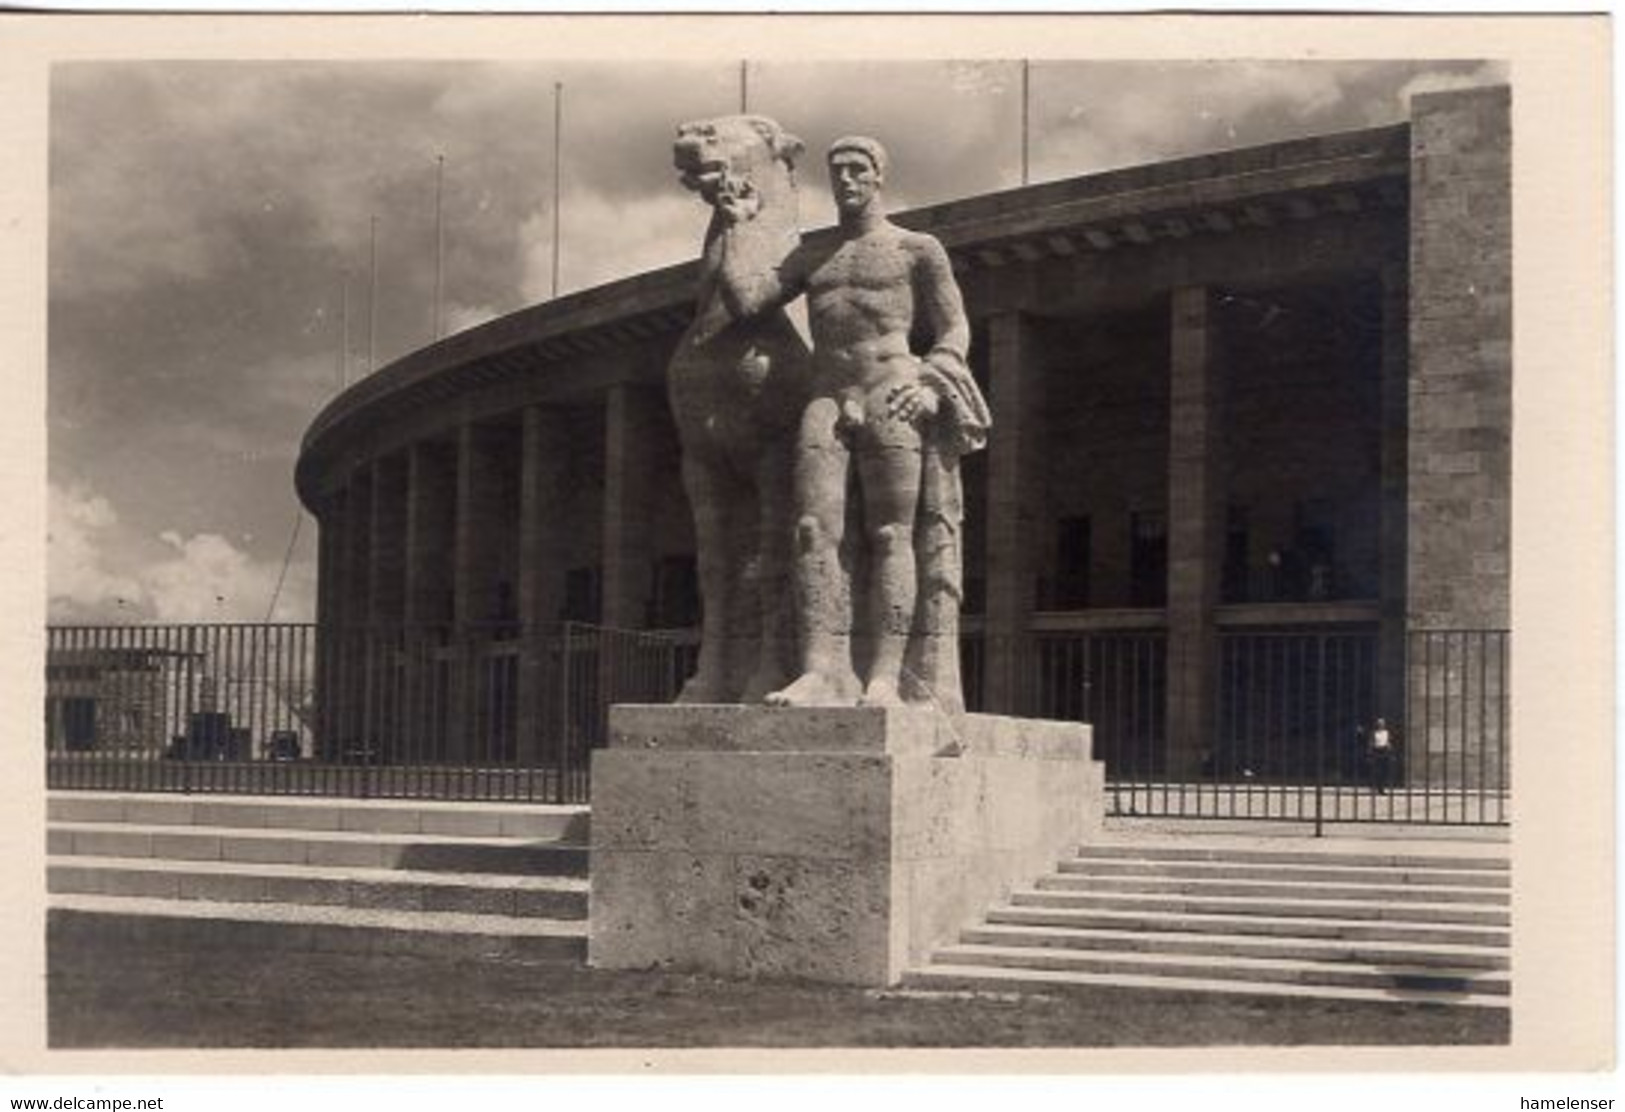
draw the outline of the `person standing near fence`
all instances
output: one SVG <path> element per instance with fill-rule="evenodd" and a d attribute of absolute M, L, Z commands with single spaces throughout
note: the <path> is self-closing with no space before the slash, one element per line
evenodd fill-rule
<path fill-rule="evenodd" d="M 1391 782 L 1394 753 L 1390 731 L 1384 719 L 1379 717 L 1375 721 L 1370 734 L 1368 759 L 1372 789 L 1378 794 L 1386 794 Z"/>

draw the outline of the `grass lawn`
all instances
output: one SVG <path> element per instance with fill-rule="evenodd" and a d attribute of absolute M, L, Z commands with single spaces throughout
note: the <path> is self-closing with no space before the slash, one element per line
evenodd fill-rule
<path fill-rule="evenodd" d="M 1510 1036 L 1506 1010 L 1114 990 L 1052 995 L 984 995 L 884 992 L 792 982 L 734 982 L 687 974 L 595 971 L 572 965 L 332 954 L 240 953 L 224 950 L 176 951 L 129 943 L 87 945 L 53 940 L 49 951 L 49 1039 L 56 1048 L 665 1047 L 1069 1047 L 1218 1045 L 1505 1044 Z"/>

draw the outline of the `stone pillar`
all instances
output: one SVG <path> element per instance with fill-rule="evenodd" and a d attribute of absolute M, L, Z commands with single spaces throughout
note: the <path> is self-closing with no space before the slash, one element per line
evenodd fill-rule
<path fill-rule="evenodd" d="M 478 760 L 484 750 L 480 733 L 480 646 L 488 639 L 495 600 L 496 543 L 506 524 L 501 520 L 499 454 L 492 432 L 474 423 L 466 423 L 459 429 L 457 467 L 453 573 L 456 648 L 447 695 L 451 719 L 447 733 L 447 756 L 456 761 Z"/>
<path fill-rule="evenodd" d="M 344 500 L 344 516 L 340 612 L 342 617 L 338 655 L 338 686 L 341 693 L 336 715 L 336 742 L 339 752 L 362 749 L 369 743 L 371 724 L 366 677 L 366 647 L 369 612 L 371 559 L 372 479 L 371 468 L 358 468 L 348 479 Z"/>
<path fill-rule="evenodd" d="M 1035 577 L 1046 513 L 1044 483 L 1044 377 L 1036 355 L 1038 342 L 1028 318 L 1012 312 L 988 320 L 989 389 L 993 431 L 987 450 L 985 653 L 983 707 L 989 713 L 1018 714 L 1029 711 L 1031 694 L 1022 680 L 1022 653 L 1034 607 Z"/>
<path fill-rule="evenodd" d="M 456 464 L 449 446 L 422 441 L 411 448 L 408 462 L 406 528 L 406 573 L 404 609 L 407 621 L 416 627 L 449 622 L 453 616 L 453 547 L 446 540 L 455 536 Z"/>
<path fill-rule="evenodd" d="M 370 555 L 372 504 L 372 477 L 370 468 L 358 468 L 347 480 L 344 495 L 344 509 L 345 525 L 341 532 L 343 539 L 340 609 L 345 625 L 356 626 L 364 625 L 369 616 L 370 584 Z"/>
<path fill-rule="evenodd" d="M 454 590 L 453 615 L 459 625 L 488 622 L 493 618 L 497 540 L 507 524 L 500 520 L 499 453 L 490 432 L 473 423 L 465 423 L 459 430 L 457 463 L 453 579 Z"/>
<path fill-rule="evenodd" d="M 605 459 L 602 574 L 602 623 L 610 628 L 633 629 L 644 627 L 650 595 L 652 554 L 650 530 L 654 494 L 653 449 L 662 400 L 655 390 L 623 384 L 613 387 L 607 395 L 605 414 Z"/>
<path fill-rule="evenodd" d="M 367 631 L 361 649 L 364 655 L 370 744 L 381 760 L 399 764 L 409 758 L 412 749 L 402 731 L 409 721 L 401 711 L 402 677 L 399 666 L 405 593 L 406 467 L 405 457 L 380 456 L 371 462 L 371 505 L 368 523 L 368 590 L 366 600 Z"/>
<path fill-rule="evenodd" d="M 1407 430 L 1408 395 L 1407 366 L 1407 277 L 1403 263 L 1383 266 L 1380 277 L 1382 343 L 1380 376 L 1379 491 L 1379 617 L 1376 707 L 1374 713 L 1396 724 L 1404 719 L 1406 628 Z"/>
<path fill-rule="evenodd" d="M 568 526 L 562 512 L 566 497 L 567 431 L 564 417 L 557 411 L 534 406 L 524 410 L 521 449 L 519 541 L 520 545 L 519 602 L 523 642 L 519 680 L 518 758 L 521 765 L 535 765 L 542 756 L 542 742 L 555 721 L 547 696 L 551 684 L 556 689 L 559 680 L 546 648 L 556 633 L 563 600 L 568 551 Z"/>
<path fill-rule="evenodd" d="M 337 759 L 337 732 L 338 708 L 343 695 L 340 674 L 343 585 L 344 523 L 344 493 L 340 491 L 323 501 L 318 513 L 318 551 L 316 657 L 315 668 L 317 717 L 314 752 L 318 759 L 329 761 Z"/>
<path fill-rule="evenodd" d="M 1166 720 L 1169 776 L 1190 776 L 1199 772 L 1202 750 L 1209 746 L 1213 719 L 1213 681 L 1217 650 L 1214 612 L 1222 566 L 1223 507 L 1221 383 L 1215 365 L 1214 311 L 1210 292 L 1204 288 L 1180 288 L 1170 297 L 1170 423 L 1168 477 L 1167 689 Z"/>
<path fill-rule="evenodd" d="M 373 494 L 369 524 L 370 533 L 367 608 L 367 621 L 374 626 L 399 623 L 404 616 L 406 557 L 407 484 L 406 461 L 403 457 L 380 457 L 371 464 Z"/>
<path fill-rule="evenodd" d="M 653 554 L 651 533 L 654 487 L 654 437 L 662 400 L 654 391 L 621 383 L 608 392 L 605 410 L 605 454 L 602 561 L 602 624 L 611 631 L 645 628 L 649 608 Z M 627 699 L 627 681 L 622 670 L 625 634 L 610 632 L 599 642 L 598 697 L 607 704 Z"/>
<path fill-rule="evenodd" d="M 1411 662 L 1403 752 L 1412 778 L 1424 767 L 1431 780 L 1500 781 L 1506 764 L 1507 691 L 1500 637 L 1477 632 L 1507 629 L 1510 619 L 1511 229 L 1510 92 L 1504 87 L 1417 95 L 1412 101 L 1409 405 L 1407 549 Z M 1446 639 L 1444 630 L 1474 631 Z"/>
<path fill-rule="evenodd" d="M 445 757 L 448 728 L 453 717 L 441 671 L 456 666 L 443 658 L 442 644 L 453 617 L 453 545 L 447 541 L 455 536 L 456 448 L 445 443 L 421 442 L 412 445 L 407 459 L 405 600 L 407 669 L 406 684 L 411 749 L 424 761 Z"/>

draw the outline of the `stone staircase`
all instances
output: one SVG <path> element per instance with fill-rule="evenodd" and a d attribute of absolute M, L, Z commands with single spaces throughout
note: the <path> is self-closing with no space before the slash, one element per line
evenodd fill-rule
<path fill-rule="evenodd" d="M 48 919 L 53 938 L 131 938 L 184 946 L 503 957 L 533 960 L 584 960 L 588 900 L 586 807 L 210 796 L 172 796 L 53 792 L 48 798 L 47 867 Z"/>
<path fill-rule="evenodd" d="M 1506 1007 L 1510 1001 L 1510 871 L 1505 843 L 1439 842 L 1426 845 L 1254 837 L 1123 835 L 1084 848 L 1030 888 L 1018 891 L 904 982 L 918 988 L 1055 991 L 1103 986 L 1394 1001 L 1420 1001 Z"/>

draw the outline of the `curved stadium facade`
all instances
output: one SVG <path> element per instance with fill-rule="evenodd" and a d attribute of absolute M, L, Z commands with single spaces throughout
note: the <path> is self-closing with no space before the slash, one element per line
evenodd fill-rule
<path fill-rule="evenodd" d="M 1510 476 L 1511 274 L 1509 92 L 1492 88 L 1416 96 L 1408 123 L 1147 165 L 959 200 L 896 216 L 942 240 L 954 263 L 974 332 L 971 365 L 994 411 L 990 449 L 965 459 L 966 701 L 975 710 L 1091 720 L 1110 775 L 1121 781 L 1302 775 L 1311 762 L 1343 761 L 1356 729 L 1384 715 L 1405 739 L 1407 776 L 1499 790 L 1504 785 Z M 517 312 L 411 353 L 342 393 L 308 429 L 297 470 L 299 497 L 320 522 L 318 757 L 559 769 L 576 795 L 602 703 L 670 697 L 698 616 L 692 532 L 663 385 L 666 362 L 690 315 L 695 269 L 689 264 L 639 275 Z"/>

